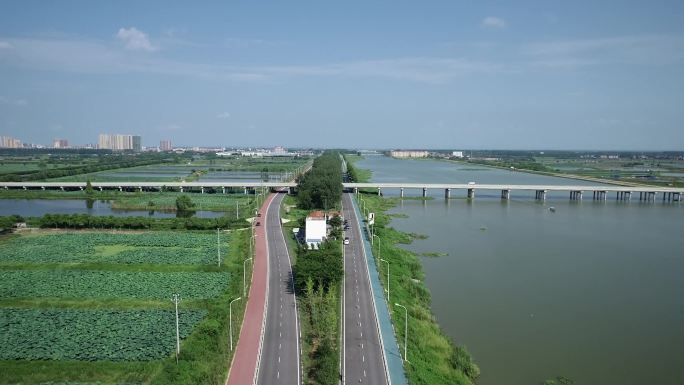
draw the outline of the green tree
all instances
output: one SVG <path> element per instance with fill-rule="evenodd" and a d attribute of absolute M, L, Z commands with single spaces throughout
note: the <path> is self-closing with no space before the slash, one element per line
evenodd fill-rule
<path fill-rule="evenodd" d="M 182 196 L 177 197 L 176 202 L 175 202 L 177 210 L 181 212 L 193 211 L 195 205 L 192 201 L 189 196 L 185 195 L 180 195 Z"/>

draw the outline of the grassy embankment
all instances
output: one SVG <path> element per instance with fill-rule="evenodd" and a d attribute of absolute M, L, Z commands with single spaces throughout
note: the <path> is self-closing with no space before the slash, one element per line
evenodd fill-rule
<path fill-rule="evenodd" d="M 76 200 L 109 201 L 113 209 L 128 210 L 167 211 L 176 211 L 175 201 L 179 196 L 186 195 L 196 204 L 195 209 L 201 211 L 218 211 L 235 214 L 238 209 L 244 213 L 254 210 L 254 194 L 245 195 L 241 192 L 230 194 L 209 194 L 170 192 L 135 192 L 101 191 L 95 190 L 91 192 L 81 191 L 13 190 L 0 190 L 0 199 L 38 199 L 59 200 L 63 199 Z"/>
<path fill-rule="evenodd" d="M 404 367 L 410 384 L 414 385 L 455 384 L 473 384 L 479 375 L 479 370 L 464 347 L 454 345 L 449 337 L 441 331 L 431 311 L 431 301 L 430 294 L 424 284 L 424 275 L 418 255 L 398 246 L 412 242 L 412 236 L 394 229 L 390 226 L 391 218 L 386 212 L 397 204 L 399 198 L 380 198 L 374 192 L 361 193 L 359 199 L 363 199 L 368 210 L 375 213 L 375 232 L 378 236 L 374 243 L 374 254 L 376 258 L 382 258 L 390 262 L 391 299 L 391 315 L 400 347 L 403 353 L 405 318 L 404 310 L 392 304 L 398 303 L 408 308 L 408 362 Z M 352 162 L 353 178 L 357 181 L 362 182 L 367 181 L 370 174 L 366 169 L 363 173 L 354 167 Z M 377 265 L 384 267 L 378 269 L 383 286 L 386 286 L 387 279 L 385 265 L 376 260 Z"/>
<path fill-rule="evenodd" d="M 38 239 L 60 231 L 49 230 L 22 236 L 14 235 L 0 239 L 0 250 L 4 250 L 0 272 L 11 277 L 16 271 L 21 274 L 44 273 L 88 274 L 93 271 L 104 277 L 118 277 L 118 273 L 151 274 L 174 274 L 231 273 L 227 286 L 219 289 L 220 293 L 204 298 L 184 298 L 180 305 L 181 313 L 193 310 L 205 311 L 206 315 L 187 338 L 182 341 L 180 358 L 178 365 L 172 352 L 167 358 L 138 361 L 79 361 L 54 358 L 47 360 L 0 360 L 0 384 L 37 384 L 45 382 L 97 382 L 103 384 L 132 383 L 171 384 L 223 384 L 232 355 L 228 345 L 228 301 L 242 295 L 242 263 L 248 251 L 249 231 L 234 231 L 227 235 L 229 247 L 221 267 L 209 262 L 215 255 L 206 255 L 215 244 L 208 245 L 208 239 L 214 240 L 214 233 L 192 233 L 208 238 L 203 250 L 189 244 L 171 248 L 172 261 L 159 260 L 158 254 L 168 255 L 157 245 L 135 247 L 113 244 L 95 247 L 95 251 L 81 246 L 81 242 L 70 241 L 76 253 L 46 253 L 40 256 L 23 249 L 21 244 L 44 241 Z M 167 311 L 173 309 L 171 301 L 154 296 L 146 297 L 145 293 L 118 297 L 100 297 L 88 295 L 70 296 L 67 289 L 59 288 L 51 297 L 17 298 L 5 287 L 3 291 L 11 295 L 0 298 L 0 309 L 69 309 L 94 311 L 109 310 L 132 312 L 160 309 Z M 233 310 L 234 342 L 237 341 L 245 305 L 245 300 L 234 303 Z M 112 232 L 78 232 L 73 237 L 87 239 L 102 234 L 104 243 Z M 136 253 L 142 258 L 149 258 L 153 263 L 133 260 L 125 253 Z M 167 236 L 178 238 L 171 233 L 161 232 L 156 235 L 161 242 Z M 173 346 L 167 346 L 162 351 L 173 351 Z M 163 285 L 163 279 L 149 285 Z M 149 233 L 125 232 L 144 236 Z M 51 240 L 46 239 L 46 252 Z M 58 242 L 65 237 L 57 237 L 54 242 Z M 81 282 L 71 283 L 78 288 Z M 140 239 L 144 245 L 148 240 Z"/>

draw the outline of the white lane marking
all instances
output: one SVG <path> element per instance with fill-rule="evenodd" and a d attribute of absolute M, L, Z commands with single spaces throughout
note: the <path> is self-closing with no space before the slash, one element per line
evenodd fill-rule
<path fill-rule="evenodd" d="M 362 355 L 362 362 L 365 362 L 365 355 Z"/>
<path fill-rule="evenodd" d="M 281 345 L 283 344 L 279 343 L 279 350 L 280 350 L 282 346 Z"/>

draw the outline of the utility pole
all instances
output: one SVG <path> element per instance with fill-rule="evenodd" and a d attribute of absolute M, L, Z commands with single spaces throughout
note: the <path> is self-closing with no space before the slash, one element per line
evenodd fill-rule
<path fill-rule="evenodd" d="M 179 303 L 181 299 L 179 294 L 173 294 L 172 298 L 172 302 L 175 304 L 176 334 L 177 343 L 176 344 L 176 361 L 178 364 L 178 358 L 180 351 L 180 345 L 179 326 L 179 322 L 178 303 Z"/>
<path fill-rule="evenodd" d="M 239 201 L 236 201 L 236 219 L 239 219 Z"/>
<path fill-rule="evenodd" d="M 219 268 L 221 265 L 220 246 L 220 235 L 219 237 L 220 232 L 220 228 L 217 228 L 217 250 L 218 264 Z"/>

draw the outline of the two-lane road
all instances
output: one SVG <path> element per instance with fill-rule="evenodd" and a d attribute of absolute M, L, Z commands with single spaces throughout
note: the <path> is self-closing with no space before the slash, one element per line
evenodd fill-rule
<path fill-rule="evenodd" d="M 265 330 L 260 360 L 257 384 L 262 385 L 301 385 L 299 338 L 299 328 L 297 316 L 296 300 L 294 291 L 291 262 L 281 225 L 280 208 L 285 193 L 276 193 L 260 226 L 265 226 L 265 234 L 268 247 L 268 262 L 269 275 L 267 306 Z"/>
<path fill-rule="evenodd" d="M 351 194 L 345 192 L 342 203 L 344 218 L 348 220 L 350 229 L 345 232 L 345 236 L 350 238 L 350 244 L 344 246 L 344 261 L 345 267 L 343 307 L 343 363 L 342 368 L 344 384 L 389 384 L 387 377 L 382 346 L 377 323 L 374 299 L 371 290 L 369 273 L 364 253 L 358 219 L 351 201 Z"/>

